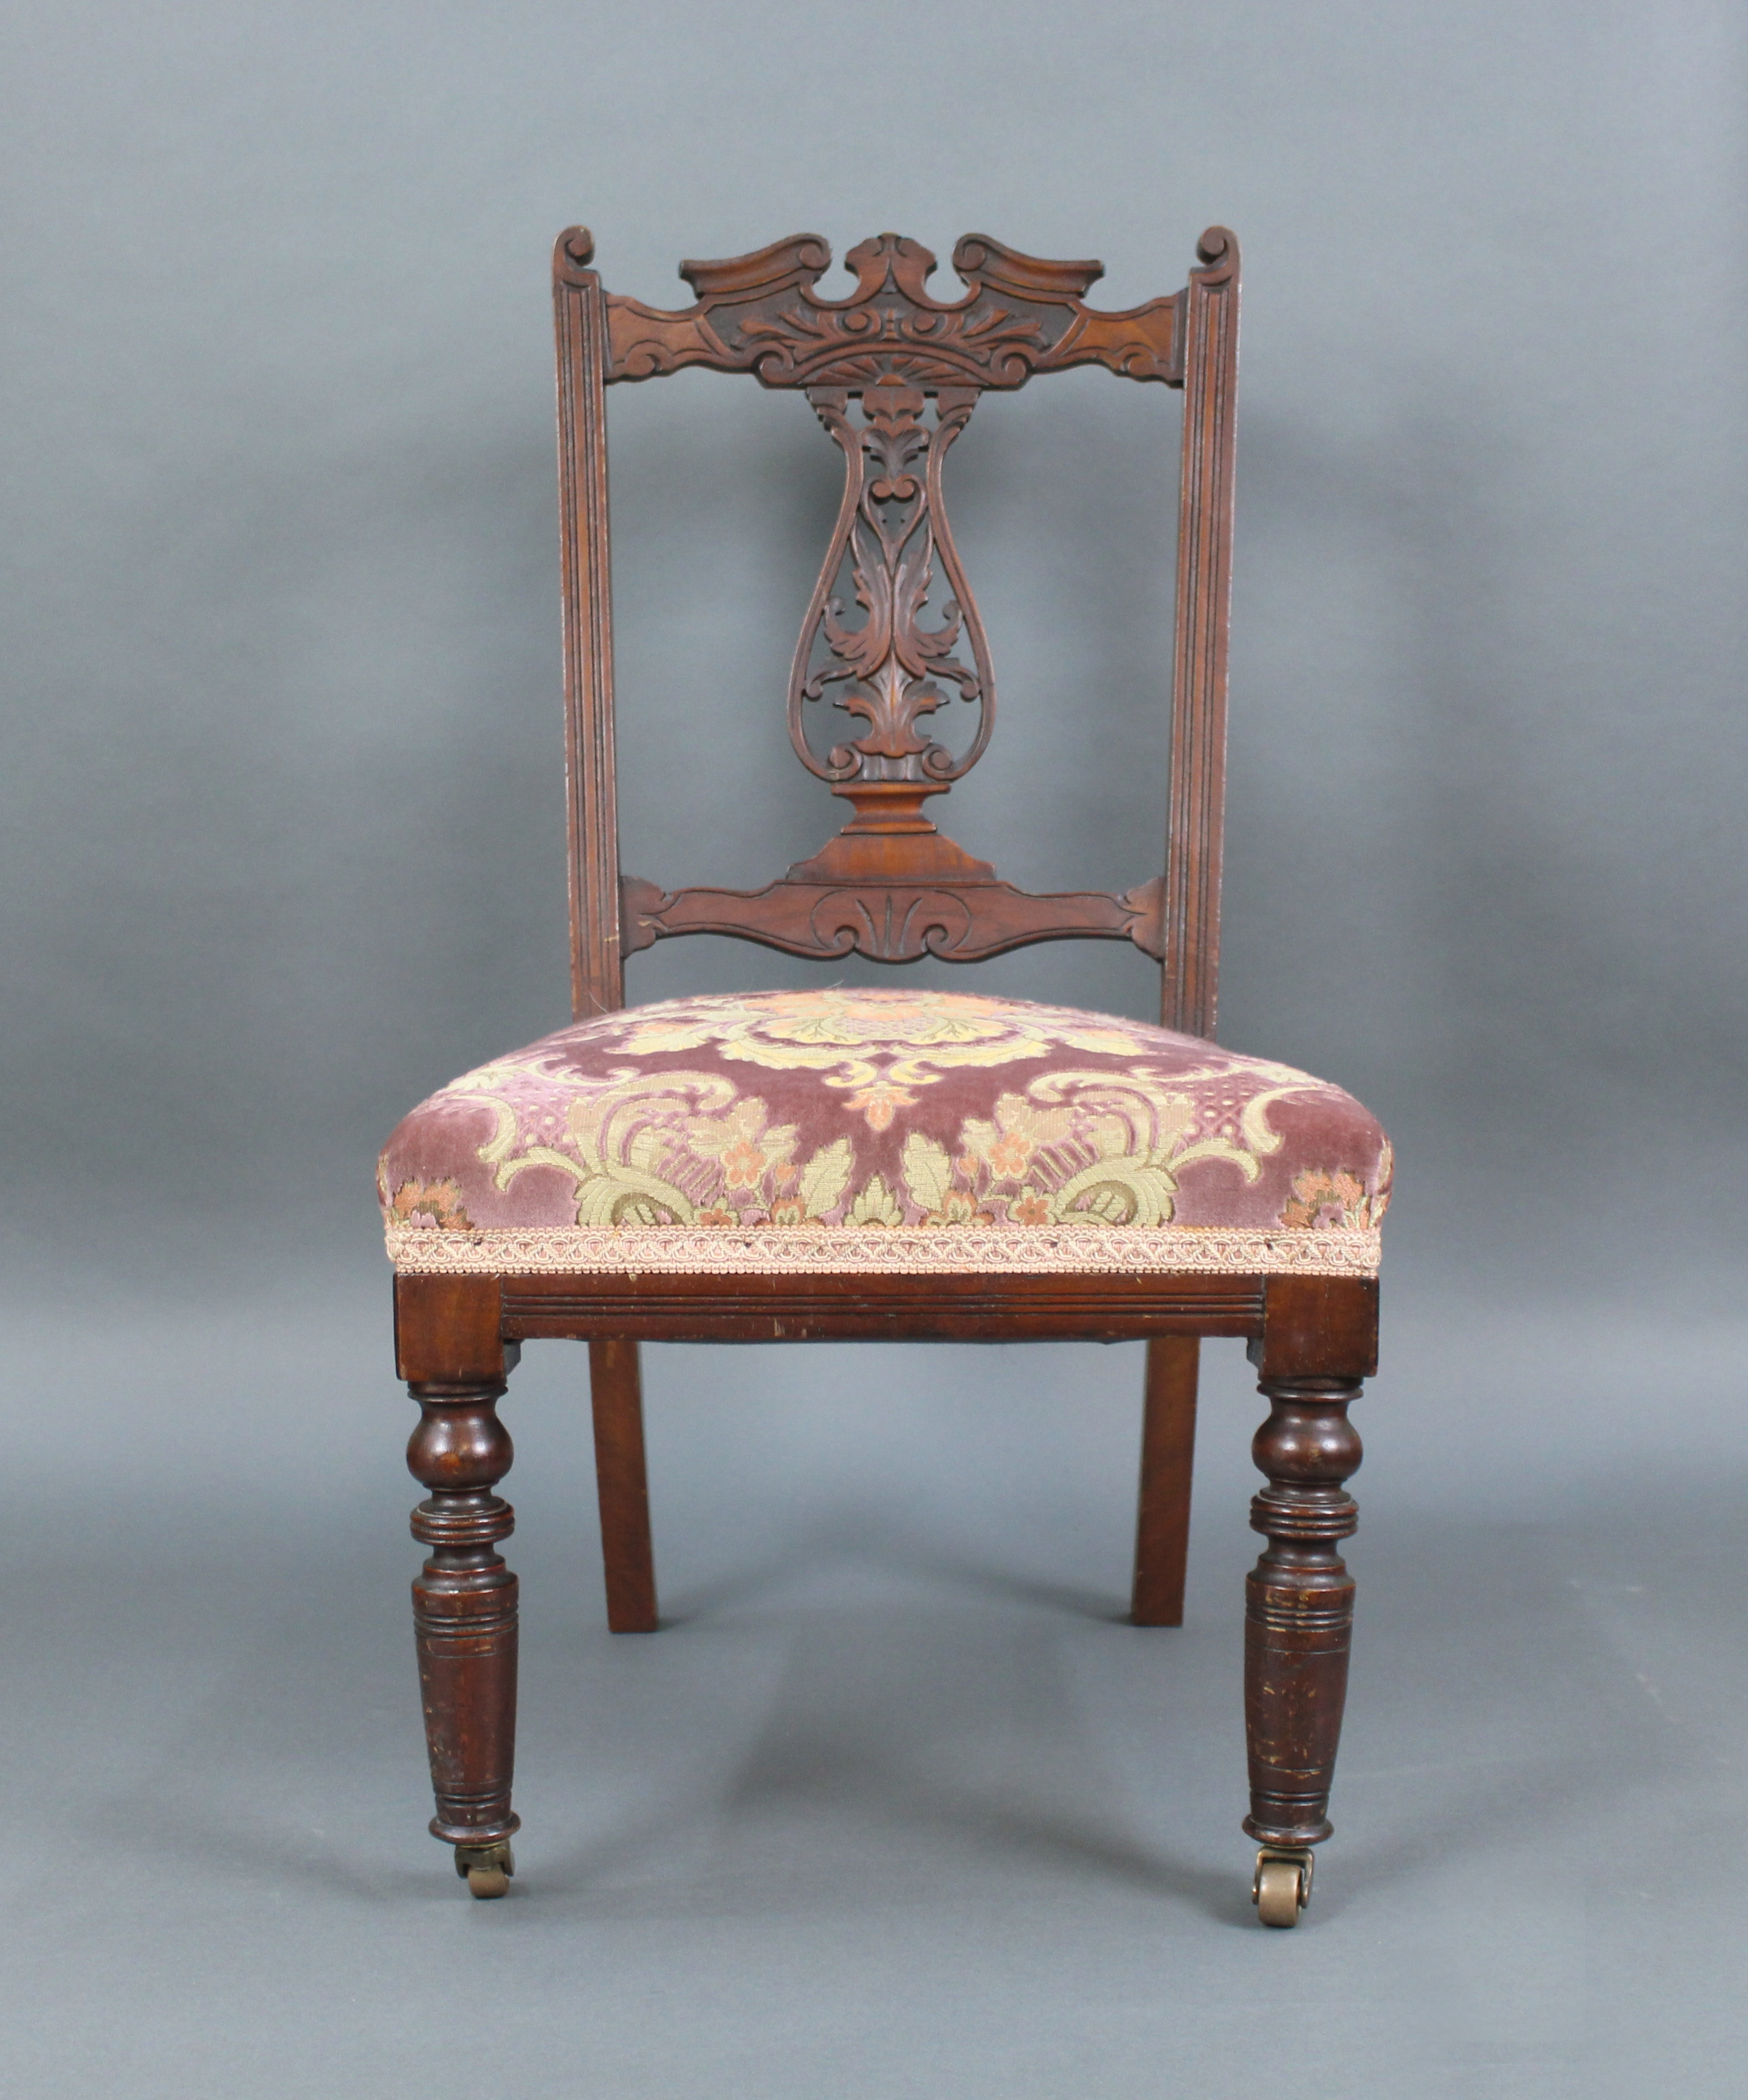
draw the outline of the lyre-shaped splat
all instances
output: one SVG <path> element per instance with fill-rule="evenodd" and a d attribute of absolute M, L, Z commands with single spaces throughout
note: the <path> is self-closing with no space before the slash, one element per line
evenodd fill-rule
<path fill-rule="evenodd" d="M 969 419 L 978 394 L 972 387 L 941 389 L 930 426 L 925 392 L 898 373 L 885 373 L 856 399 L 845 388 L 810 388 L 807 398 L 845 457 L 845 486 L 836 527 L 801 633 L 789 685 L 789 734 L 804 765 L 862 806 L 858 787 L 907 788 L 907 802 L 944 789 L 980 757 L 992 726 L 995 690 L 987 640 L 947 523 L 941 485 L 943 457 Z M 819 757 L 808 743 L 806 707 L 827 695 L 867 726 Z M 979 704 L 977 730 L 961 757 L 928 734 L 924 722 L 954 695 Z M 862 612 L 859 621 L 845 617 L 845 586 Z M 951 595 L 931 602 L 942 581 Z"/>

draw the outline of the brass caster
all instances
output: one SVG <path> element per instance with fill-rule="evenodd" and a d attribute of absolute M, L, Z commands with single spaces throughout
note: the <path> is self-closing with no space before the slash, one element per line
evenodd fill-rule
<path fill-rule="evenodd" d="M 1282 1929 L 1293 1927 L 1310 1899 L 1314 1857 L 1309 1850 L 1265 1847 L 1259 1851 L 1251 1897 L 1263 1924 Z"/>
<path fill-rule="evenodd" d="M 457 1874 L 466 1881 L 470 1895 L 479 1900 L 499 1898 L 507 1895 L 510 1880 L 515 1872 L 512 1850 L 506 1842 L 481 1846 L 457 1846 L 454 1853 Z"/>

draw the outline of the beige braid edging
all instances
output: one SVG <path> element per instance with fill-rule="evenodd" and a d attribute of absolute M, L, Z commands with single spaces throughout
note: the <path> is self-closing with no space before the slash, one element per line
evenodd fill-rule
<path fill-rule="evenodd" d="M 1247 1230 L 1172 1225 L 1149 1228 L 766 1228 L 638 1227 L 606 1230 L 561 1227 L 457 1230 L 393 1224 L 386 1233 L 388 1257 L 399 1273 L 439 1274 L 625 1273 L 708 1274 L 1155 1273 L 1302 1274 L 1371 1277 L 1379 1269 L 1380 1233 L 1376 1229 L 1279 1229 Z"/>

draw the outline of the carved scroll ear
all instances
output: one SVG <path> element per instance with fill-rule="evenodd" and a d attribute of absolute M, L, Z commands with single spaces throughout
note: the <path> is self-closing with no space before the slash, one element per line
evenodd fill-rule
<path fill-rule="evenodd" d="M 559 235 L 554 247 L 554 271 L 555 282 L 576 284 L 582 281 L 594 258 L 594 245 L 593 234 L 586 226 L 572 226 Z"/>
<path fill-rule="evenodd" d="M 745 256 L 717 261 L 690 260 L 680 263 L 678 275 L 689 285 L 700 303 L 777 290 L 790 285 L 810 285 L 830 267 L 832 252 L 823 236 L 806 234 L 789 237 Z"/>
<path fill-rule="evenodd" d="M 1066 302 L 1080 298 L 1106 272 L 1099 260 L 1062 261 L 1035 258 L 1008 248 L 987 236 L 968 234 L 957 243 L 953 254 L 953 267 L 974 292 L 986 285 L 1024 296 Z"/>

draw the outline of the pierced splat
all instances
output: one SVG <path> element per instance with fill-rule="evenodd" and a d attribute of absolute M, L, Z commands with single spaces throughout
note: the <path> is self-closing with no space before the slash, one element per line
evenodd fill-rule
<path fill-rule="evenodd" d="M 947 524 L 941 483 L 944 454 L 968 421 L 978 396 L 972 388 L 943 389 L 937 396 L 932 428 L 925 391 L 893 373 L 868 386 L 858 404 L 845 389 L 809 389 L 808 400 L 845 456 L 845 485 L 836 525 L 801 631 L 789 686 L 789 733 L 804 765 L 863 806 L 855 786 L 876 783 L 940 792 L 981 757 L 992 726 L 994 692 L 987 640 Z M 834 745 L 822 759 L 809 746 L 806 706 L 827 695 L 866 726 L 863 735 Z M 980 706 L 977 732 L 961 758 L 932 737 L 924 722 L 949 701 L 951 692 Z M 845 586 L 862 611 L 859 622 L 845 618 Z M 941 603 L 929 602 L 943 580 L 950 593 Z"/>
<path fill-rule="evenodd" d="M 667 312 L 602 289 L 585 231 L 572 229 L 555 255 L 567 486 L 569 690 L 573 709 L 573 901 L 579 1012 L 620 1004 L 620 959 L 664 937 L 700 931 L 737 936 L 806 956 L 972 960 L 1036 941 L 1086 937 L 1128 939 L 1168 966 L 1167 1021 L 1210 1029 L 1219 850 L 1208 788 L 1223 757 L 1225 563 L 1229 537 L 1230 377 L 1236 307 L 1237 248 L 1222 228 L 1204 235 L 1187 289 L 1119 313 L 1097 312 L 1084 302 L 1102 265 L 1031 258 L 978 234 L 963 237 L 952 254 L 965 294 L 942 302 L 927 289 L 937 259 L 918 242 L 885 232 L 847 253 L 854 290 L 840 300 L 818 293 L 832 254 L 820 237 L 801 234 L 743 258 L 681 265 L 696 303 Z M 1172 791 L 1189 820 L 1172 838 L 1168 874 L 1125 892 L 1038 895 L 1017 889 L 940 832 L 924 809 L 981 758 L 994 726 L 995 690 L 988 644 L 946 518 L 942 465 L 984 390 L 1012 391 L 1035 375 L 1095 363 L 1129 378 L 1188 388 Z M 628 877 L 611 885 L 600 841 L 611 825 L 611 642 L 605 565 L 605 458 L 601 388 L 691 367 L 753 373 L 767 387 L 802 391 L 845 458 L 845 494 L 796 648 L 788 699 L 789 734 L 801 762 L 851 806 L 850 818 L 820 852 L 758 891 L 661 889 Z M 975 727 L 956 735 L 953 721 L 974 706 Z M 821 704 L 849 717 L 832 735 Z"/>

